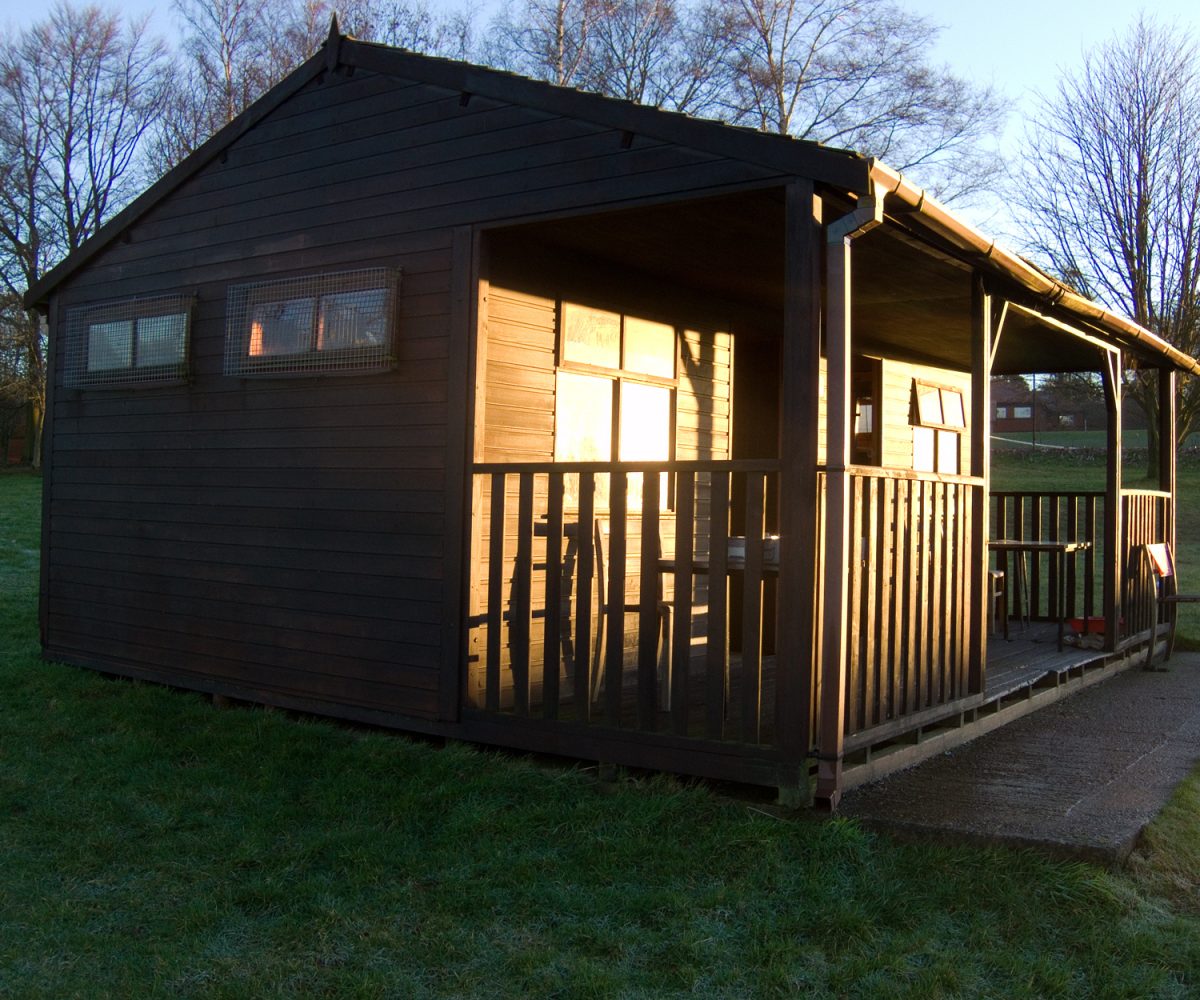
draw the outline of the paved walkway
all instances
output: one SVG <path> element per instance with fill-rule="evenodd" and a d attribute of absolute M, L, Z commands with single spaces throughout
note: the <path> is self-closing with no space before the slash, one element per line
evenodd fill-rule
<path fill-rule="evenodd" d="M 1200 759 L 1200 653 L 1174 655 L 1166 672 L 1146 672 L 1136 667 L 1035 712 L 959 748 L 881 780 L 846 792 L 840 810 L 890 832 L 1036 847 L 1060 855 L 1113 865 L 1122 862 L 1177 786 Z"/>

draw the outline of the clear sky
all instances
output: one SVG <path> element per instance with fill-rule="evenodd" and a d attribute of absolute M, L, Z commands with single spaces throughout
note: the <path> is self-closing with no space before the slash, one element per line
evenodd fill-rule
<path fill-rule="evenodd" d="M 999 3 L 983 3 L 978 0 L 899 0 L 899 7 L 931 20 L 941 28 L 933 52 L 934 61 L 947 64 L 957 73 L 973 81 L 991 84 L 1009 99 L 1012 109 L 1005 135 L 997 138 L 1003 154 L 1013 154 L 1035 92 L 1052 92 L 1061 73 L 1078 67 L 1083 50 L 1105 41 L 1128 25 L 1142 8 L 1164 24 L 1176 23 L 1200 40 L 1200 3 L 1195 0 L 1155 0 L 1145 5 L 1109 0 L 1005 0 Z M 174 30 L 169 2 L 154 3 L 147 0 L 98 0 L 102 7 L 152 16 L 152 28 L 167 37 Z M 0 0 L 0 28 L 22 26 L 41 16 L 49 5 L 42 0 Z M 990 231 L 1004 226 L 987 207 L 963 212 L 970 220 Z M 433 8 L 461 6 L 453 0 L 429 0 Z M 491 11 L 501 0 L 487 0 L 479 5 Z"/>

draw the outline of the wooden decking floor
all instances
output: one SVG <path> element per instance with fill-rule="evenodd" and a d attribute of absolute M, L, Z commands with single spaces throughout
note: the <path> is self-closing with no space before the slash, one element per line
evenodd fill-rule
<path fill-rule="evenodd" d="M 1104 652 L 1068 645 L 1058 650 L 1056 623 L 1034 622 L 1024 627 L 1013 624 L 1008 641 L 997 635 L 989 638 L 984 706 L 1043 686 L 1055 686 L 1063 679 L 1105 658 Z M 775 656 L 763 656 L 760 689 L 760 718 L 756 739 L 750 735 L 756 728 L 742 726 L 746 708 L 742 694 L 743 664 L 736 652 L 730 656 L 728 699 L 724 707 L 721 739 L 771 744 L 774 730 Z M 701 739 L 707 736 L 705 696 L 707 667 L 702 648 L 698 647 L 690 663 L 687 736 Z M 619 727 L 637 728 L 638 711 L 636 669 L 627 664 L 623 682 Z M 570 680 L 564 676 L 558 718 L 562 722 L 579 721 L 570 693 Z M 607 718 L 603 690 L 590 711 L 590 723 L 612 724 Z M 656 711 L 652 732 L 673 733 L 673 723 L 669 711 Z M 531 706 L 535 716 L 540 714 L 540 704 Z"/>
<path fill-rule="evenodd" d="M 1014 623 L 1010 628 L 1010 637 L 1007 641 L 1001 636 L 989 637 L 987 668 L 985 686 L 985 702 L 1007 696 L 1021 689 L 1038 685 L 1104 658 L 1104 652 L 1065 644 L 1062 650 L 1057 649 L 1057 625 L 1052 622 L 1032 622 L 1024 628 Z"/>

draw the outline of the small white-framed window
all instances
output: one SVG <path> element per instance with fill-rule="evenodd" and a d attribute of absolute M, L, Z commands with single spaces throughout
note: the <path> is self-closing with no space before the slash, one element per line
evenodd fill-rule
<path fill-rule="evenodd" d="M 1032 410 L 1031 406 L 1014 406 L 1012 413 L 1014 419 L 1018 419 L 1027 420 L 1032 418 Z"/>
<path fill-rule="evenodd" d="M 966 425 L 963 392 L 955 388 L 914 380 L 912 411 L 913 435 L 913 471 L 957 475 L 961 469 L 961 438 Z"/>
<path fill-rule="evenodd" d="M 306 375 L 364 371 L 390 367 L 393 362 L 393 335 L 400 273 L 394 268 L 370 268 L 235 285 L 228 290 L 224 373 L 231 375 Z"/>
<path fill-rule="evenodd" d="M 67 310 L 63 368 L 65 386 L 79 388 L 169 383 L 185 380 L 188 374 L 188 357 L 194 297 L 174 295 L 129 299 L 74 307 Z"/>

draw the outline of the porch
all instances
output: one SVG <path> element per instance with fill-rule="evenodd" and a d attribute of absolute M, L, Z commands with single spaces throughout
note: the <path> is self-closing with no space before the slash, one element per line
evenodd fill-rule
<path fill-rule="evenodd" d="M 472 599 L 467 685 L 468 717 L 506 723 L 515 733 L 556 731 L 555 751 L 592 754 L 632 765 L 643 761 L 638 747 L 670 748 L 670 760 L 699 750 L 683 770 L 772 784 L 788 773 L 807 783 L 819 752 L 821 631 L 813 629 L 811 656 L 789 661 L 778 655 L 780 574 L 778 462 L 729 462 L 481 464 L 475 470 L 477 564 Z M 908 764 L 953 739 L 957 743 L 1124 666 L 1126 653 L 1148 640 L 1153 607 L 1137 556 L 1141 544 L 1164 536 L 1171 521 L 1171 498 L 1163 492 L 1123 492 L 1119 631 L 1111 640 L 1103 633 L 1106 559 L 1104 492 L 986 494 L 972 477 L 923 477 L 897 470 L 851 468 L 851 562 L 847 568 L 849 629 L 841 733 L 845 788 Z M 1044 552 L 1027 554 L 1022 585 L 1013 584 L 990 629 L 975 631 L 994 595 L 976 585 L 966 568 L 987 541 L 970 537 L 975 504 L 986 506 L 987 537 L 1077 542 L 1078 554 L 1061 563 Z M 825 473 L 808 507 L 823 530 Z M 818 588 L 811 592 L 813 621 L 821 622 L 825 605 Z M 821 579 L 824 566 L 819 549 L 811 567 L 812 579 Z M 1062 645 L 1058 633 L 1063 621 L 1076 620 Z M 797 760 L 789 745 L 800 734 L 804 747 Z"/>
<path fill-rule="evenodd" d="M 1120 414 L 1124 370 L 1134 360 L 1157 374 L 1165 441 L 1173 440 L 1174 374 L 1169 362 L 1088 323 L 1068 324 L 1054 306 L 995 276 L 986 260 L 958 256 L 943 233 L 918 232 L 921 213 L 884 220 L 882 195 L 847 206 L 797 185 L 499 229 L 480 244 L 475 420 L 462 720 L 480 739 L 592 759 L 776 786 L 805 799 L 815 772 L 817 794 L 835 804 L 851 769 L 883 748 L 945 725 L 983 726 L 1022 693 L 1067 686 L 1150 639 L 1149 603 L 1135 555 L 1143 542 L 1172 539 L 1174 453 L 1163 448 L 1161 490 L 1130 491 L 1122 484 Z M 1110 415 L 1105 490 L 992 494 L 989 470 L 990 376 L 1029 371 L 1094 371 L 1103 383 Z M 1008 643 L 989 635 L 991 540 L 1007 541 L 1006 568 Z M 1058 628 L 1071 618 L 1103 636 L 1100 649 L 1059 648 Z M 836 227 L 819 221 L 832 208 L 850 211 Z"/>

